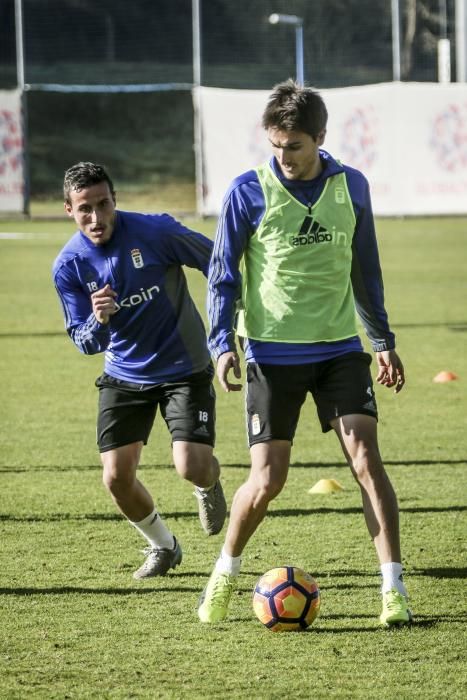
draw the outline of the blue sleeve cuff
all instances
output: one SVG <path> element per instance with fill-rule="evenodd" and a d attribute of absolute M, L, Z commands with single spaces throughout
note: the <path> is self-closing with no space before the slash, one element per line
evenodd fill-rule
<path fill-rule="evenodd" d="M 372 348 L 374 352 L 380 352 L 387 351 L 395 349 L 395 343 L 394 339 L 391 340 L 386 340 L 371 341 Z"/>

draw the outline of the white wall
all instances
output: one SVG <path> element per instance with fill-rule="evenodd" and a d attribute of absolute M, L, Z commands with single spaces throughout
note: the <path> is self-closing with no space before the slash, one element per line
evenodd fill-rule
<path fill-rule="evenodd" d="M 324 148 L 341 161 L 364 172 L 370 183 L 375 214 L 382 216 L 407 215 L 442 215 L 467 213 L 467 86 L 463 84 L 390 83 L 320 91 L 329 111 L 328 129 Z M 261 117 L 270 91 L 227 90 L 201 87 L 198 97 L 201 105 L 203 169 L 203 215 L 218 215 L 226 188 L 234 177 L 266 160 L 271 153 L 261 125 Z"/>

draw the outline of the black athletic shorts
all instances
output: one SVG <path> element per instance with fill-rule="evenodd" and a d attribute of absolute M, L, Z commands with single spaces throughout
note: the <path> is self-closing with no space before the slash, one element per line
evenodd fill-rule
<path fill-rule="evenodd" d="M 373 358 L 368 354 L 363 352 L 351 352 L 332 359 L 319 362 L 296 365 L 278 365 L 247 363 L 247 381 L 246 404 L 249 446 L 275 439 L 293 441 L 301 409 L 308 392 L 312 394 L 317 410 L 323 433 L 331 430 L 330 421 L 335 418 L 351 414 L 364 414 L 377 418 L 377 409 L 369 367 Z"/>
<path fill-rule="evenodd" d="M 214 371 L 211 363 L 206 369 L 176 381 L 155 385 L 136 384 L 117 379 L 104 373 L 94 382 L 99 389 L 99 406 L 97 424 L 97 442 L 100 453 L 141 440 L 146 445 L 151 431 L 158 407 L 172 437 L 172 442 L 181 441 L 200 443 L 215 446 L 215 392 L 212 382 Z"/>

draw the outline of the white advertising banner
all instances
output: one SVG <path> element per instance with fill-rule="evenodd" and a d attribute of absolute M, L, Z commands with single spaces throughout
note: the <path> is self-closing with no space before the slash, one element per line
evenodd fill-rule
<path fill-rule="evenodd" d="M 22 212 L 24 203 L 23 140 L 21 106 L 21 93 L 18 89 L 11 91 L 0 91 L 0 212 Z"/>
<path fill-rule="evenodd" d="M 324 148 L 344 163 L 361 170 L 370 182 L 374 213 L 379 216 L 467 214 L 467 87 L 463 84 L 389 83 L 369 86 L 319 90 L 328 108 L 329 118 Z M 203 168 L 203 215 L 219 215 L 225 190 L 236 176 L 266 160 L 270 155 L 270 148 L 261 125 L 261 117 L 270 91 L 227 90 L 212 88 L 198 88 L 201 113 Z"/>

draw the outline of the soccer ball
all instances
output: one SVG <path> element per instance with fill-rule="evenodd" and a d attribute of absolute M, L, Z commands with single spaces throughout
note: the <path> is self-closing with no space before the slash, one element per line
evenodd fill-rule
<path fill-rule="evenodd" d="M 293 631 L 306 629 L 317 617 L 320 606 L 320 592 L 317 584 L 311 575 L 299 568 L 291 566 L 285 566 L 272 569 L 264 574 L 256 584 L 253 597 L 253 609 L 259 620 L 269 629 L 273 631 Z"/>

